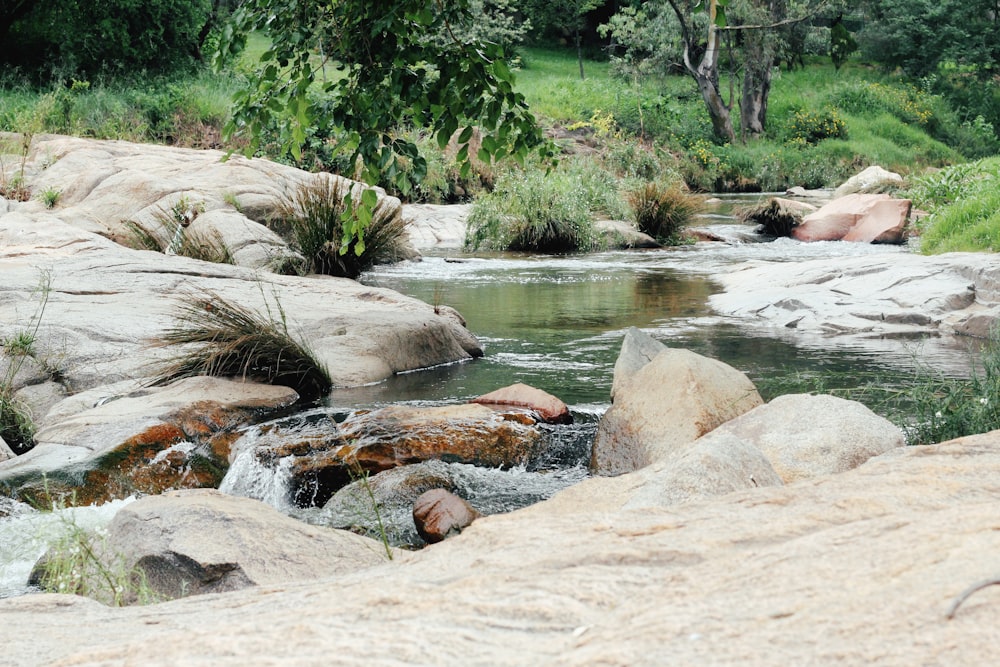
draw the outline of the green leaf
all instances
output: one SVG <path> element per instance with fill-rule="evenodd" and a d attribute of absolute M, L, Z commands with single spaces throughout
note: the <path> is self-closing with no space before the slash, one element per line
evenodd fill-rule
<path fill-rule="evenodd" d="M 472 137 L 474 130 L 473 126 L 469 125 L 470 126 L 466 126 L 458 138 L 458 144 L 466 144 Z"/>

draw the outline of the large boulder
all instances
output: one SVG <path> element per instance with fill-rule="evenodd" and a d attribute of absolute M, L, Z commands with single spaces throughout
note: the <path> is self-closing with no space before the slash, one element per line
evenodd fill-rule
<path fill-rule="evenodd" d="M 615 475 L 637 470 L 656 461 L 676 455 L 687 445 L 725 422 L 761 404 L 762 400 L 752 382 L 741 372 L 719 361 L 701 356 L 688 350 L 667 348 L 661 352 L 624 382 L 616 383 L 615 402 L 600 420 L 595 438 L 590 468 L 599 475 Z"/>
<path fill-rule="evenodd" d="M 561 424 L 572 423 L 573 419 L 568 407 L 565 403 L 556 397 L 544 391 L 522 383 L 514 384 L 474 398 L 469 402 L 490 406 L 496 406 L 500 409 L 514 407 L 523 408 L 539 416 L 541 420 L 548 423 Z"/>
<path fill-rule="evenodd" d="M 441 205 L 427 204 L 407 204 L 402 207 L 402 217 L 410 222 L 407 227 L 410 243 L 417 249 L 461 249 L 465 243 L 467 220 L 472 207 L 468 204 Z"/>
<path fill-rule="evenodd" d="M 229 449 L 238 428 L 262 420 L 268 414 L 288 407 L 298 401 L 298 394 L 289 388 L 206 377 L 182 379 L 166 387 L 143 387 L 129 381 L 69 397 L 51 409 L 46 425 L 36 433 L 37 445 L 27 453 L 0 464 L 0 480 L 29 498 L 40 500 L 42 495 L 53 493 L 72 493 L 78 503 L 93 503 L 140 493 L 159 493 L 166 489 L 217 486 L 228 467 Z"/>
<path fill-rule="evenodd" d="M 101 563 L 107 571 L 135 571 L 155 596 L 166 599 L 237 590 L 251 586 L 267 586 L 305 580 L 330 579 L 383 563 L 387 558 L 384 546 L 368 538 L 343 531 L 312 526 L 291 518 L 255 500 L 230 496 L 212 489 L 170 491 L 159 496 L 149 496 L 128 504 L 118 511 L 107 530 L 107 540 L 102 545 Z"/>
<path fill-rule="evenodd" d="M 800 223 L 792 229 L 791 236 L 797 240 L 807 242 L 844 240 L 864 242 L 897 243 L 902 241 L 910 209 L 910 200 L 894 200 L 887 194 L 852 194 L 834 200 L 816 211 L 805 215 Z"/>
<path fill-rule="evenodd" d="M 903 434 L 898 427 L 860 403 L 828 395 L 797 394 L 780 396 L 720 426 L 712 434 L 725 434 L 760 448 L 784 483 L 823 475 L 840 473 L 856 467 L 873 457 L 905 444 Z"/>
<path fill-rule="evenodd" d="M 744 323 L 765 328 L 772 335 L 793 335 L 799 345 L 809 336 L 811 343 L 821 347 L 840 343 L 875 351 L 889 349 L 884 342 L 886 338 L 931 333 L 955 333 L 986 337 L 1000 314 L 1000 268 L 992 255 L 980 253 L 951 253 L 929 257 L 899 251 L 887 258 L 884 254 L 746 265 L 716 278 L 725 291 L 709 296 L 709 304 L 720 314 L 741 319 Z M 955 344 L 946 337 L 922 337 L 925 351 Z"/>
<path fill-rule="evenodd" d="M 668 349 L 666 345 L 636 327 L 630 327 L 625 334 L 620 351 L 615 363 L 610 397 L 613 403 L 616 395 L 621 385 L 631 381 L 635 374 L 662 352 Z"/>
<path fill-rule="evenodd" d="M 987 587 L 966 599 L 951 619 L 946 615 L 961 593 L 974 583 L 997 577 L 1000 432 L 932 446 L 897 448 L 850 471 L 786 485 L 751 489 L 670 506 L 612 510 L 595 498 L 567 504 L 558 496 L 523 510 L 481 518 L 456 538 L 429 549 L 400 555 L 392 564 L 326 579 L 244 589 L 223 595 L 195 596 L 159 605 L 113 610 L 91 600 L 61 595 L 29 595 L 0 600 L 0 620 L 4 629 L 3 660 L 12 666 L 121 664 L 176 665 L 318 664 L 334 656 L 345 665 L 419 664 L 464 665 L 647 665 L 665 662 L 688 665 L 809 664 L 834 665 L 989 665 L 1000 651 L 1000 586 Z M 627 485 L 635 475 L 592 480 L 610 485 Z"/>
<path fill-rule="evenodd" d="M 901 185 L 903 180 L 901 175 L 876 165 L 868 167 L 859 173 L 851 177 L 836 189 L 833 196 L 837 198 L 864 191 L 882 185 Z"/>

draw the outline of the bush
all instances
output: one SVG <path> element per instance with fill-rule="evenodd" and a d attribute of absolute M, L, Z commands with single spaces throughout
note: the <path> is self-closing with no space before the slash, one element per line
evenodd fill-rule
<path fill-rule="evenodd" d="M 793 114 L 789 122 L 788 130 L 792 141 L 799 141 L 809 144 L 816 144 L 823 140 L 833 138 L 846 140 L 848 135 L 846 123 L 834 109 L 826 108 L 814 111 L 810 110 L 801 110 Z"/>
<path fill-rule="evenodd" d="M 702 209 L 701 199 L 683 191 L 677 186 L 665 187 L 655 182 L 648 182 L 631 193 L 630 198 L 633 214 L 639 230 L 655 238 L 660 244 L 673 246 L 681 244 L 683 240 L 681 235 L 682 231 Z"/>
<path fill-rule="evenodd" d="M 550 173 L 532 165 L 526 170 L 512 170 L 498 177 L 495 191 L 475 201 L 469 220 L 468 247 L 478 249 L 549 252 L 554 253 L 594 249 L 598 243 L 592 223 L 596 214 L 623 220 L 628 214 L 628 207 L 621 195 L 618 180 L 591 161 L 574 160 L 564 163 Z"/>
<path fill-rule="evenodd" d="M 274 223 L 280 233 L 290 236 L 292 245 L 304 256 L 306 263 L 301 269 L 301 273 L 316 273 L 355 279 L 366 269 L 381 261 L 397 261 L 402 257 L 406 240 L 405 232 L 406 224 L 398 210 L 390 213 L 388 201 L 384 198 L 372 203 L 366 193 L 376 193 L 369 189 L 361 193 L 361 201 L 357 201 L 357 193 L 349 209 L 347 198 L 351 191 L 350 181 L 333 175 L 323 174 L 321 179 L 299 187 L 292 196 L 282 201 L 280 219 Z M 359 236 L 349 235 L 350 225 L 357 225 L 362 216 L 370 218 Z M 345 238 L 349 238 L 347 245 L 343 245 Z"/>

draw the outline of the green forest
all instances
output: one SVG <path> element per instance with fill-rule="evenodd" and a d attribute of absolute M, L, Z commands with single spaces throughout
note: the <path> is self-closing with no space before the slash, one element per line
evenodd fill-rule
<path fill-rule="evenodd" d="M 1000 12 L 996 3 L 914 0 L 653 0 L 649 1 L 541 0 L 394 0 L 382 3 L 305 0 L 114 0 L 93 4 L 71 0 L 13 0 L 0 9 L 0 129 L 23 137 L 52 133 L 235 151 L 375 182 L 406 201 L 476 202 L 472 241 L 483 247 L 513 247 L 496 221 L 533 213 L 511 207 L 557 210 L 574 230 L 574 247 L 589 249 L 586 223 L 596 215 L 635 219 L 651 200 L 682 208 L 687 193 L 834 187 L 867 166 L 878 165 L 904 175 L 902 190 L 930 215 L 920 223 L 924 252 L 1000 248 L 1000 220 L 993 181 L 1000 172 L 1000 69 Z M 15 177 L 0 184 L 7 198 L 32 196 Z M 8 139 L 0 153 L 17 156 L 18 142 Z"/>

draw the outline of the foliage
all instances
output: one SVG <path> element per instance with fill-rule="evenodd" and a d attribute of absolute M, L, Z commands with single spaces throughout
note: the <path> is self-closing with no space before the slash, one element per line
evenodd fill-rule
<path fill-rule="evenodd" d="M 838 18 L 834 23 L 830 31 L 830 53 L 835 69 L 839 71 L 850 55 L 857 51 L 859 47 L 857 42 L 844 25 L 842 20 Z"/>
<path fill-rule="evenodd" d="M 43 203 L 46 208 L 53 208 L 57 203 L 61 195 L 61 191 L 59 189 L 50 187 L 40 192 L 38 198 Z"/>
<path fill-rule="evenodd" d="M 934 72 L 946 62 L 971 68 L 984 80 L 996 72 L 1000 61 L 1000 25 L 996 18 L 996 8 L 993 2 L 948 0 L 867 0 L 864 5 L 868 20 L 858 37 L 864 56 L 890 70 L 899 68 L 912 77 L 920 77 Z"/>
<path fill-rule="evenodd" d="M 684 229 L 702 209 L 702 199 L 684 192 L 676 185 L 666 187 L 656 182 L 648 182 L 630 193 L 629 199 L 639 231 L 650 235 L 660 243 L 669 246 L 680 245 L 683 241 L 681 233 Z"/>
<path fill-rule="evenodd" d="M 1000 180 L 1000 158 L 990 158 L 971 163 L 961 164 L 914 179 L 907 193 L 917 206 L 929 211 L 931 215 L 920 220 L 917 226 L 920 233 L 920 251 L 930 254 L 953 251 L 1000 251 L 1000 190 L 996 187 Z"/>
<path fill-rule="evenodd" d="M 513 76 L 500 46 L 482 41 L 463 42 L 453 37 L 441 43 L 432 38 L 467 20 L 470 0 L 443 3 L 426 0 L 396 0 L 386 3 L 349 2 L 325 3 L 314 0 L 249 0 L 233 13 L 233 21 L 222 31 L 216 63 L 238 53 L 252 31 L 263 31 L 272 42 L 249 77 L 249 86 L 236 96 L 233 119 L 226 125 L 225 136 L 247 135 L 249 155 L 259 149 L 267 127 L 280 127 L 280 149 L 299 160 L 310 127 L 317 127 L 332 135 L 335 127 L 341 135 L 335 149 L 348 156 L 347 164 L 360 166 L 362 177 L 372 183 L 383 177 L 405 193 L 426 174 L 426 162 L 413 143 L 395 131 L 409 124 L 425 129 L 443 149 L 457 133 L 460 169 L 471 171 L 468 143 L 477 127 L 483 132 L 478 156 L 483 162 L 510 155 L 521 161 L 536 147 L 546 157 L 551 152 L 521 94 L 514 91 Z M 337 76 L 321 81 L 323 70 L 314 63 L 312 49 L 322 46 L 323 56 L 339 65 Z M 309 93 L 320 89 L 326 104 L 320 106 Z M 410 160 L 410 170 L 400 169 L 399 158 Z"/>
<path fill-rule="evenodd" d="M 911 420 L 903 425 L 909 444 L 933 444 L 959 437 L 987 432 L 1000 427 L 1000 343 L 994 335 L 984 347 L 980 355 L 982 370 L 973 372 L 968 380 L 947 377 L 928 368 L 919 369 L 919 383 L 908 392 L 912 405 L 910 409 Z"/>
<path fill-rule="evenodd" d="M 598 244 L 592 221 L 597 214 L 623 219 L 628 211 L 620 194 L 618 180 L 589 160 L 574 160 L 549 172 L 539 169 L 511 170 L 498 176 L 495 191 L 475 201 L 468 223 L 467 243 L 471 248 L 547 252 L 565 252 L 593 249 Z"/>
<path fill-rule="evenodd" d="M 17 65 L 43 72 L 50 67 L 56 80 L 83 74 L 91 76 L 103 73 L 128 77 L 139 71 L 161 72 L 186 67 L 199 59 L 203 31 L 212 19 L 212 0 L 109 0 L 97 3 L 84 3 L 73 0 L 29 0 L 30 9 L 7 26 L 0 20 L 0 62 L 8 66 Z"/>
<path fill-rule="evenodd" d="M 275 224 L 281 233 L 286 231 L 291 236 L 292 244 L 307 260 L 302 272 L 356 278 L 366 269 L 381 261 L 399 261 L 403 252 L 406 222 L 398 210 L 391 210 L 391 205 L 386 198 L 380 198 L 366 208 L 354 203 L 350 197 L 351 187 L 350 182 L 337 176 L 325 175 L 318 180 L 298 186 L 293 195 L 282 201 L 280 219 Z M 372 211 L 371 218 L 362 225 L 346 223 L 367 211 Z M 359 198 L 363 201 L 377 198 L 376 190 L 365 189 Z M 366 230 L 363 236 L 352 237 L 347 230 L 359 228 Z"/>
<path fill-rule="evenodd" d="M 85 596 L 112 606 L 125 606 L 131 604 L 150 604 L 159 602 L 163 599 L 147 582 L 144 570 L 137 566 L 128 568 L 122 555 L 112 559 L 108 554 L 106 529 L 88 531 L 78 526 L 70 519 L 66 519 L 66 530 L 63 536 L 53 544 L 32 572 L 30 583 L 47 592 Z"/>
<path fill-rule="evenodd" d="M 178 306 L 176 326 L 164 332 L 152 341 L 155 346 L 181 349 L 178 355 L 164 364 L 154 380 L 153 385 L 164 385 L 183 378 L 203 375 L 240 378 L 295 388 L 303 400 L 313 400 L 327 393 L 332 385 L 329 374 L 305 343 L 290 333 L 284 311 L 275 298 L 276 315 L 264 295 L 265 312 L 259 312 L 227 300 L 211 291 L 183 296 Z"/>
<path fill-rule="evenodd" d="M 469 0 L 469 9 L 460 22 L 444 26 L 435 38 L 439 44 L 446 46 L 453 40 L 468 43 L 492 43 L 498 45 L 506 56 L 512 59 L 516 58 L 516 48 L 523 43 L 527 34 L 532 28 L 531 19 L 523 17 L 520 5 L 527 4 L 522 0 Z"/>
<path fill-rule="evenodd" d="M 833 138 L 844 139 L 848 137 L 847 125 L 835 109 L 827 108 L 816 110 L 800 110 L 793 114 L 788 124 L 788 131 L 792 141 L 799 141 L 809 144 L 815 144 L 825 139 Z"/>

